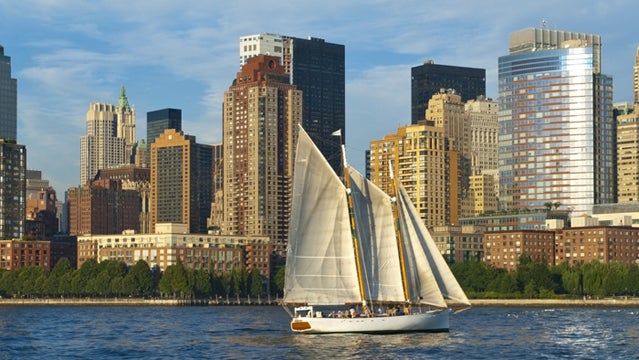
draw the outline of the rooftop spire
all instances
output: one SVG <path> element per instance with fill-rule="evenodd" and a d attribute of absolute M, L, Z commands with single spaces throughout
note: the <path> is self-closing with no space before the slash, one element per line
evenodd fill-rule
<path fill-rule="evenodd" d="M 126 95 L 126 91 L 124 85 L 122 85 L 119 99 L 117 108 L 131 109 Z"/>

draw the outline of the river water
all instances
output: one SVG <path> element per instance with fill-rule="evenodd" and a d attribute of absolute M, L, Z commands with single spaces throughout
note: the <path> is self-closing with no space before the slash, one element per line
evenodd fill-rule
<path fill-rule="evenodd" d="M 337 334 L 333 335 L 306 335 L 292 334 L 289 329 L 289 316 L 282 308 L 275 306 L 138 307 L 120 306 L 108 307 L 90 306 L 0 306 L 0 359 L 307 359 L 555 359 L 559 358 L 606 359 L 639 359 L 639 308 L 583 307 L 477 307 L 451 316 L 451 330 L 447 333 L 421 333 L 386 335 Z"/>

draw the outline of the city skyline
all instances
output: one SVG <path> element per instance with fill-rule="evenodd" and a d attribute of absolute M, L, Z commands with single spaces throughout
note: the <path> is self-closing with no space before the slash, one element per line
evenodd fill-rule
<path fill-rule="evenodd" d="M 252 1 L 241 1 L 225 7 L 193 1 L 134 4 L 119 1 L 84 4 L 73 1 L 30 1 L 17 4 L 0 0 L 0 42 L 12 63 L 12 77 L 18 81 L 18 143 L 26 145 L 28 152 L 27 168 L 40 170 L 60 194 L 76 184 L 80 165 L 79 137 L 86 132 L 84 119 L 87 107 L 92 101 L 117 104 L 119 88 L 124 84 L 130 102 L 139 114 L 163 108 L 182 108 L 184 134 L 197 135 L 197 143 L 208 144 L 222 142 L 222 96 L 239 70 L 238 40 L 241 36 L 269 32 L 300 37 L 315 36 L 346 47 L 346 139 L 349 161 L 360 170 L 364 167 L 364 153 L 370 141 L 396 131 L 398 126 L 410 124 L 410 69 L 431 58 L 436 64 L 486 68 L 487 97 L 497 99 L 497 58 L 508 53 L 508 34 L 519 29 L 545 26 L 552 29 L 599 34 L 602 39 L 602 73 L 613 77 L 614 102 L 632 101 L 632 71 L 638 42 L 623 24 L 630 23 L 638 4 L 630 1 L 606 2 L 600 1 L 522 4 L 515 9 L 505 3 L 478 4 L 470 1 L 459 1 L 437 9 L 420 2 L 379 2 L 375 4 L 331 2 L 314 5 L 306 1 L 284 9 Z M 138 141 L 146 132 L 144 117 L 137 116 Z M 501 12 L 509 8 L 508 17 Z"/>

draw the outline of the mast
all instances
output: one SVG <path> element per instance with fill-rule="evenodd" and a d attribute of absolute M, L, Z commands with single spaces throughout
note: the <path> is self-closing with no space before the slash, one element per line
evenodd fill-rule
<path fill-rule="evenodd" d="M 389 173 L 391 180 L 391 186 L 393 195 L 392 199 L 393 205 L 393 212 L 399 257 L 402 281 L 404 296 L 407 302 L 409 300 L 408 285 L 404 255 L 402 236 L 401 234 L 399 222 L 398 192 L 397 179 L 395 179 L 391 161 L 389 161 Z"/>
<path fill-rule="evenodd" d="M 347 198 L 351 230 L 351 235 L 353 242 L 358 280 L 359 284 L 360 297 L 362 301 L 365 301 L 365 293 L 359 251 L 359 242 L 357 237 L 352 195 L 351 191 L 350 178 L 348 170 L 348 165 L 345 152 L 345 147 L 341 140 L 341 129 L 332 134 L 340 135 L 340 143 L 342 155 L 342 159 L 344 170 L 344 182 L 346 189 Z"/>

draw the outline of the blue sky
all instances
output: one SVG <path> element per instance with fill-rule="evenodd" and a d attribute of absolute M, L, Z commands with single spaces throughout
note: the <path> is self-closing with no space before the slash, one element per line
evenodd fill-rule
<path fill-rule="evenodd" d="M 497 0 L 493 1 L 456 0 L 442 1 L 416 0 L 379 0 L 359 1 L 337 0 L 283 2 L 242 0 L 224 1 L 180 0 L 127 1 L 119 0 L 0 0 L 0 43 L 12 60 L 12 76 L 18 79 L 18 142 L 27 146 L 29 168 L 42 170 L 45 178 L 49 179 L 61 198 L 68 187 L 79 185 L 80 137 L 86 133 L 85 116 L 91 102 L 117 103 L 120 87 L 125 85 L 129 101 L 137 111 L 137 139 L 146 137 L 146 111 L 170 107 L 183 109 L 183 132 L 196 136 L 199 143 L 221 143 L 223 95 L 239 70 L 239 36 L 268 32 L 299 37 L 313 36 L 346 46 L 346 112 L 347 150 L 350 162 L 362 169 L 369 140 L 378 139 L 410 122 L 410 68 L 430 58 L 439 64 L 485 68 L 487 72 L 487 96 L 497 97 L 497 58 L 508 53 L 508 33 L 524 28 L 539 27 L 544 19 L 551 29 L 601 34 L 603 72 L 614 77 L 614 102 L 632 100 L 632 68 L 639 35 L 636 25 L 639 3 L 634 0 L 528 1 Z"/>

